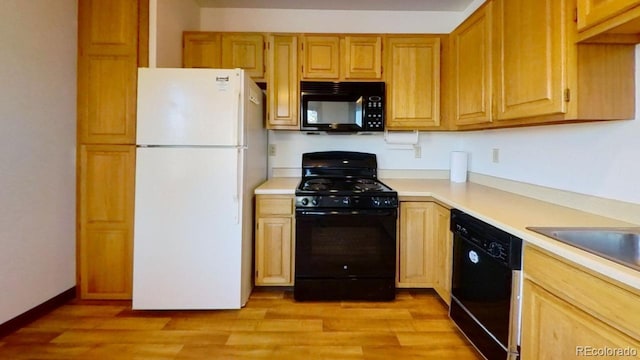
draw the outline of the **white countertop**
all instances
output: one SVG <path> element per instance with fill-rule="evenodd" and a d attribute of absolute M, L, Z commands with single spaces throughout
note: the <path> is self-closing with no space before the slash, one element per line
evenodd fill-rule
<path fill-rule="evenodd" d="M 382 178 L 383 182 L 398 192 L 399 198 L 406 197 L 430 197 L 447 206 L 459 209 L 508 232 L 544 249 L 634 288 L 640 290 L 640 272 L 597 256 L 525 229 L 530 226 L 640 226 L 633 224 L 561 206 L 474 183 L 453 183 L 448 180 L 420 179 L 398 179 Z M 299 178 L 272 178 L 257 188 L 254 194 L 288 194 L 293 195 L 300 180 Z"/>

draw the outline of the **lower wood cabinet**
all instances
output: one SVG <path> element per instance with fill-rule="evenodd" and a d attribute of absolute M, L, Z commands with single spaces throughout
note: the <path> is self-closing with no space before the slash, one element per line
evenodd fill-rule
<path fill-rule="evenodd" d="M 135 145 L 82 145 L 80 149 L 79 196 L 78 270 L 80 294 L 81 299 L 130 299 L 132 286 L 133 212 L 134 200 Z"/>
<path fill-rule="evenodd" d="M 451 284 L 452 239 L 449 230 L 449 210 L 434 202 L 410 201 L 402 201 L 400 205 L 398 251 L 397 288 L 434 288 L 445 301 L 449 304 Z"/>
<path fill-rule="evenodd" d="M 256 226 L 255 249 L 255 285 L 282 286 L 291 286 L 294 282 L 293 272 L 294 266 L 293 256 L 294 252 L 294 217 L 293 196 L 281 195 L 257 195 L 256 202 Z"/>
<path fill-rule="evenodd" d="M 630 358 L 638 358 L 640 350 L 640 292 L 560 259 L 528 244 L 524 250 L 524 270 L 521 354 L 523 359 L 571 359 L 591 356 L 598 358 L 623 358 L 625 354 Z"/>

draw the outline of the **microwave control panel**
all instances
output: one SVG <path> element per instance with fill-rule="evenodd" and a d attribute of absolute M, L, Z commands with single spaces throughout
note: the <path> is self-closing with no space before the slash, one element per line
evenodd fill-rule
<path fill-rule="evenodd" d="M 365 104 L 363 124 L 364 130 L 384 130 L 384 108 L 383 101 L 382 97 L 378 96 L 369 96 Z"/>

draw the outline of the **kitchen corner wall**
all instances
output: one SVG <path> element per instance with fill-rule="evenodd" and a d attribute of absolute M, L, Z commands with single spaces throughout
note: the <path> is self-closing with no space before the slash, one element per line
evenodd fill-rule
<path fill-rule="evenodd" d="M 150 5 L 157 8 L 156 27 L 156 38 L 162 40 L 157 42 L 156 46 L 157 67 L 182 67 L 182 32 L 191 30 L 195 31 L 200 29 L 200 9 L 195 0 L 151 0 Z"/>
<path fill-rule="evenodd" d="M 2 126 L 0 133 L 0 233 L 0 292 L 0 324 L 5 322 L 73 287 L 76 282 L 75 248 L 76 244 L 75 231 L 76 189 L 75 185 L 77 9 L 77 0 L 1 0 L 0 13 L 5 15 L 0 23 L 0 41 L 2 48 L 0 59 L 0 118 Z"/>

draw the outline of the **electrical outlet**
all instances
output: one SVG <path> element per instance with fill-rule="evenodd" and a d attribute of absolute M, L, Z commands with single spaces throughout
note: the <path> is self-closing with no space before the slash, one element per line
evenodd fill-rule
<path fill-rule="evenodd" d="M 492 162 L 495 163 L 499 163 L 500 161 L 500 149 L 498 148 L 493 148 L 492 151 Z"/>
<path fill-rule="evenodd" d="M 275 156 L 276 154 L 276 145 L 274 144 L 269 144 L 268 149 L 268 155 L 271 156 Z"/>
<path fill-rule="evenodd" d="M 417 145 L 414 145 L 414 157 L 418 159 L 421 158 L 421 146 Z"/>

